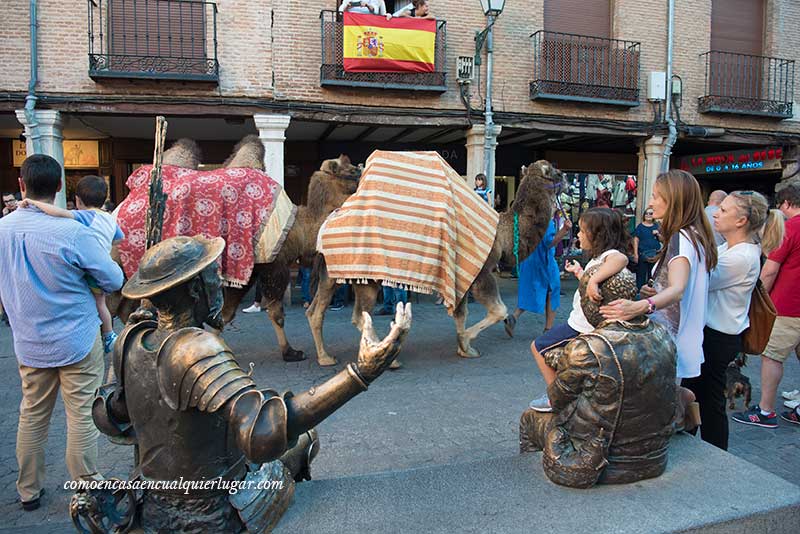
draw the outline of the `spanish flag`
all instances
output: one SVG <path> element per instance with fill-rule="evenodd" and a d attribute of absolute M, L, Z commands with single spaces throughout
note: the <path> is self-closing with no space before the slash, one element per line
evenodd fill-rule
<path fill-rule="evenodd" d="M 345 72 L 434 72 L 436 28 L 436 19 L 396 18 L 389 20 L 382 16 L 345 12 L 344 17 L 343 58 Z"/>

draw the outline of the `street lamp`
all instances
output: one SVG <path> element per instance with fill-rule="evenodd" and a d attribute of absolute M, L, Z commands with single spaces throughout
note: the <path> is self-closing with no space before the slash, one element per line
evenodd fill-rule
<path fill-rule="evenodd" d="M 475 64 L 480 66 L 480 53 L 485 41 L 487 53 L 485 116 L 484 168 L 487 179 L 487 187 L 491 192 L 490 205 L 494 206 L 495 192 L 495 175 L 494 154 L 496 143 L 495 126 L 493 121 L 492 102 L 493 35 L 492 30 L 496 18 L 502 13 L 506 0 L 481 0 L 481 5 L 487 18 L 487 27 L 476 35 L 475 39 L 476 43 Z"/>

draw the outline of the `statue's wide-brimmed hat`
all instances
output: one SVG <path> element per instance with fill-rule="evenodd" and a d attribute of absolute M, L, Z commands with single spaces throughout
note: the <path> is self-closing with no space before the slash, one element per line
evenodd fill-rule
<path fill-rule="evenodd" d="M 130 299 L 138 299 L 147 298 L 179 285 L 191 279 L 216 260 L 223 252 L 225 245 L 224 239 L 220 237 L 209 239 L 199 236 L 191 237 L 179 236 L 162 241 L 146 251 L 140 263 L 138 270 L 125 285 L 122 290 L 123 296 Z"/>

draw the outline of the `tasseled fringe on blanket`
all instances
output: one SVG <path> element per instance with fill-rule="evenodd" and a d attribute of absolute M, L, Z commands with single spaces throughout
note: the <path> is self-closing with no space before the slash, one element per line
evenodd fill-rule
<path fill-rule="evenodd" d="M 414 285 L 402 282 L 383 279 L 382 284 L 383 286 L 415 292 L 421 294 L 432 294 L 437 291 L 434 288 L 430 287 Z M 366 285 L 373 281 L 378 281 L 382 279 L 349 278 L 338 278 L 335 283 L 344 284 L 361 284 Z"/>
<path fill-rule="evenodd" d="M 244 288 L 247 284 L 247 282 L 243 282 L 238 280 L 231 280 L 223 279 L 222 281 L 222 285 L 223 287 L 227 287 L 239 289 Z"/>

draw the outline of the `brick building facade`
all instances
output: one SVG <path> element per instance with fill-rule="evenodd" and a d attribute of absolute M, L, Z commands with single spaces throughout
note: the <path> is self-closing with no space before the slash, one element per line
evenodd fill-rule
<path fill-rule="evenodd" d="M 30 0 L 9 0 L 2 15 L 8 31 L 0 33 L 0 56 L 5 67 L 0 83 L 0 188 L 13 189 L 17 173 L 11 154 L 27 122 L 37 122 L 44 150 L 57 150 L 51 139 L 97 140 L 97 172 L 110 177 L 115 198 L 120 200 L 131 165 L 152 159 L 153 116 L 161 113 L 170 119 L 169 139 L 185 136 L 200 139 L 207 163 L 221 163 L 237 140 L 249 133 L 259 133 L 267 146 L 270 172 L 284 183 L 297 203 L 303 200 L 306 179 L 322 160 L 344 151 L 360 162 L 375 148 L 439 150 L 458 171 L 471 177 L 483 168 L 482 100 L 486 90 L 485 60 L 464 95 L 456 79 L 456 57 L 475 55 L 475 32 L 484 28 L 487 20 L 478 1 L 430 0 L 431 11 L 440 20 L 435 88 L 410 75 L 393 76 L 390 89 L 384 76 L 349 77 L 334 65 L 340 40 L 335 0 L 291 2 L 231 0 L 36 0 L 38 76 L 35 115 L 22 113 L 30 80 Z M 661 104 L 648 101 L 649 73 L 667 70 L 667 3 L 657 0 L 594 0 L 609 17 L 587 27 L 608 27 L 601 36 L 569 35 L 584 1 L 566 0 L 547 5 L 552 0 L 509 1 L 494 27 L 494 120 L 502 129 L 498 138 L 496 174 L 516 176 L 520 165 L 544 157 L 571 171 L 635 174 L 644 179 L 658 168 L 668 132 Z M 673 167 L 685 156 L 782 147 L 785 153 L 800 140 L 800 110 L 793 105 L 794 60 L 800 47 L 800 13 L 795 0 L 699 0 L 675 2 L 673 71 L 682 83 L 677 116 L 679 137 L 673 151 Z M 760 53 L 710 58 L 713 18 L 718 38 L 726 30 L 735 37 L 751 31 Z M 747 181 L 771 190 L 780 178 L 780 171 L 747 173 Z M 703 179 L 704 185 L 739 184 L 744 174 L 724 173 Z M 761 20 L 739 14 L 744 2 L 757 3 Z M 197 56 L 202 60 L 188 67 L 180 56 Z M 729 81 L 709 86 L 708 76 Z M 92 171 L 74 168 L 68 174 Z M 470 96 L 468 111 L 462 96 Z"/>

